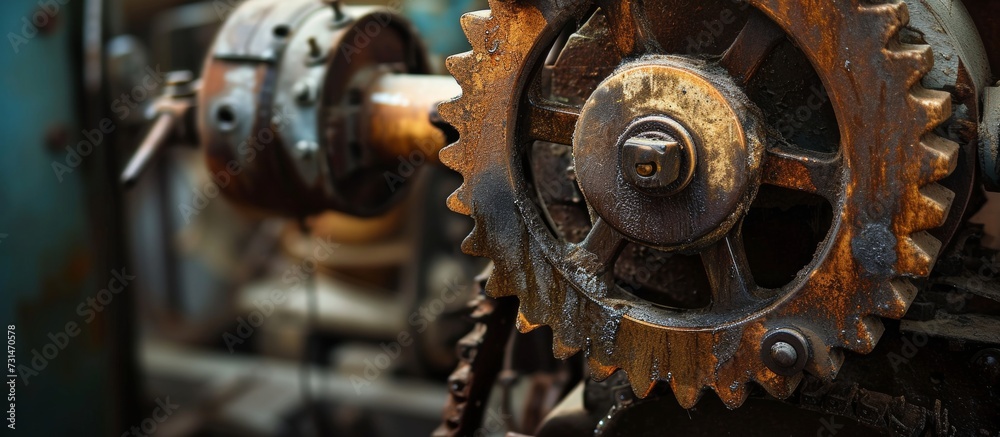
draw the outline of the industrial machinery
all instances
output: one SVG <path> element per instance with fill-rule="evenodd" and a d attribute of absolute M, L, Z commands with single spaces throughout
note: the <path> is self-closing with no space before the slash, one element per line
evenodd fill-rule
<path fill-rule="evenodd" d="M 550 401 L 527 400 L 521 424 L 506 429 L 537 435 L 662 435 L 664 423 L 679 435 L 716 435 L 745 422 L 741 434 L 878 433 L 909 436 L 996 435 L 1000 432 L 1000 309 L 996 251 L 985 247 L 998 216 L 974 217 L 986 200 L 982 187 L 997 188 L 998 107 L 996 42 L 979 38 L 997 33 L 993 4 L 940 1 L 877 2 L 853 1 L 492 1 L 490 11 L 469 13 L 460 21 L 474 50 L 447 60 L 454 78 L 429 75 L 427 62 L 404 20 L 386 12 L 301 0 L 293 2 L 252 2 L 238 8 L 220 32 L 203 73 L 197 104 L 198 131 L 211 173 L 228 181 L 220 187 L 229 198 L 262 211 L 300 218 L 330 209 L 362 218 L 383 213 L 405 195 L 406 172 L 433 161 L 442 146 L 441 161 L 465 178 L 447 205 L 477 222 L 463 249 L 494 261 L 475 313 L 479 324 L 459 345 L 461 365 L 449 381 L 451 397 L 439 435 L 471 435 L 481 430 L 493 386 L 518 374 L 520 354 L 539 352 L 507 337 L 511 325 L 526 333 L 547 326 L 552 337 L 532 337 L 565 362 L 547 383 L 532 382 Z"/>
<path fill-rule="evenodd" d="M 449 68 L 463 88 L 462 96 L 441 106 L 442 117 L 458 129 L 460 141 L 441 152 L 442 162 L 463 174 L 466 183 L 448 200 L 452 210 L 475 218 L 476 226 L 462 248 L 495 261 L 484 293 L 502 301 L 516 295 L 517 312 L 494 310 L 492 316 L 514 321 L 521 332 L 550 327 L 555 358 L 584 357 L 592 382 L 582 383 L 536 428 L 519 430 L 534 435 L 721 435 L 819 435 L 875 433 L 890 435 L 997 435 L 1000 431 L 997 345 L 1000 340 L 996 251 L 983 247 L 982 228 L 969 222 L 983 204 L 982 181 L 995 188 L 996 112 L 996 5 L 966 1 L 980 28 L 958 2 L 774 1 L 494 1 L 489 11 L 468 14 L 461 20 L 474 50 L 449 59 Z M 454 375 L 453 400 L 440 435 L 467 435 L 467 413 L 496 371 L 468 352 L 469 363 Z M 490 346 L 492 332 L 479 332 L 479 355 Z M 973 219 L 993 229 L 1000 217 L 989 215 Z M 987 52 L 979 35 L 991 38 Z"/>
<path fill-rule="evenodd" d="M 428 74 L 434 68 L 414 27 L 399 12 L 398 6 L 350 6 L 339 2 L 254 0 L 229 7 L 198 72 L 169 72 L 162 95 L 150 105 L 150 126 L 120 178 L 125 185 L 137 187 L 139 198 L 151 194 L 139 189 L 158 160 L 179 161 L 172 154 L 184 144 L 197 145 L 197 159 L 193 171 L 187 158 L 176 167 L 193 176 L 193 196 L 160 193 L 169 215 L 179 214 L 186 246 L 170 250 L 182 265 L 164 273 L 141 265 L 140 276 L 186 277 L 162 288 L 182 288 L 208 270 L 225 279 L 217 288 L 232 287 L 231 296 L 198 323 L 180 323 L 185 310 L 150 310 L 157 339 L 145 353 L 153 378 L 172 380 L 205 379 L 198 363 L 215 363 L 214 348 L 243 357 L 240 365 L 255 367 L 253 360 L 279 359 L 292 365 L 304 364 L 303 396 L 293 396 L 300 388 L 261 377 L 247 384 L 247 398 L 277 390 L 291 398 L 290 404 L 274 402 L 259 410 L 234 408 L 238 413 L 206 421 L 206 427 L 226 427 L 252 416 L 256 426 L 244 426 L 241 435 L 330 433 L 398 435 L 400 429 L 432 429 L 446 395 L 442 381 L 457 362 L 452 346 L 472 325 L 462 317 L 472 292 L 471 279 L 486 263 L 461 254 L 458 245 L 471 228 L 468 219 L 448 212 L 442 200 L 460 183 L 460 178 L 439 164 L 437 153 L 458 135 L 435 116 L 437 104 L 461 92 L 452 76 Z M 199 346 L 183 360 L 170 359 L 164 341 Z M 385 415 L 417 416 L 412 425 L 371 425 Z M 393 392 L 397 378 L 401 387 L 422 387 L 400 402 Z M 381 361 L 382 346 L 397 343 L 391 364 Z M 328 377 L 345 384 L 325 384 L 313 392 L 307 382 Z M 138 248 L 144 259 L 157 260 L 156 249 Z M 192 292 L 175 300 L 206 301 Z M 163 396 L 172 388 L 156 385 L 152 391 Z M 364 413 L 338 414 L 358 408 Z M 271 374 L 288 371 L 279 365 Z"/>

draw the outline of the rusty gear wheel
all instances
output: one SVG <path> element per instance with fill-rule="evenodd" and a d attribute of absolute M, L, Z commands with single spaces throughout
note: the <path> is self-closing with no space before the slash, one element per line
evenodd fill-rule
<path fill-rule="evenodd" d="M 721 56 L 675 55 L 677 49 L 654 35 L 682 31 L 691 24 L 682 11 L 702 11 L 701 1 L 490 0 L 491 10 L 467 14 L 461 21 L 474 50 L 448 59 L 448 68 L 462 86 L 463 96 L 440 106 L 441 115 L 458 129 L 462 139 L 440 153 L 443 162 L 463 175 L 466 183 L 448 200 L 450 208 L 473 218 L 477 225 L 462 247 L 468 253 L 493 259 L 496 267 L 486 292 L 495 297 L 516 295 L 520 300 L 518 327 L 523 333 L 547 324 L 553 330 L 555 355 L 563 359 L 583 350 L 594 378 L 601 380 L 624 368 L 636 394 L 646 397 L 658 381 L 668 382 L 681 406 L 692 408 L 708 386 L 732 409 L 744 403 L 752 381 L 777 398 L 790 397 L 805 371 L 832 380 L 843 361 L 843 351 L 870 353 L 884 330 L 879 317 L 901 319 L 917 291 L 909 279 L 929 275 L 941 245 L 925 231 L 945 222 L 953 195 L 935 182 L 947 176 L 957 165 L 958 146 L 931 132 L 950 115 L 950 95 L 921 88 L 920 80 L 933 63 L 930 47 L 900 44 L 897 32 L 909 21 L 905 4 L 897 1 L 749 0 L 752 10 L 744 28 Z M 755 284 L 744 254 L 740 224 L 762 183 L 825 197 L 833 208 L 832 226 L 812 259 L 786 286 L 769 290 Z M 771 125 L 743 89 L 777 39 L 793 40 L 821 79 L 835 112 L 839 146 L 830 154 L 798 146 Z M 612 267 L 626 243 L 669 252 L 700 254 L 711 285 L 711 306 L 695 309 L 670 308 L 642 299 L 614 284 Z M 572 145 L 576 177 L 594 224 L 584 240 L 573 244 L 553 231 L 538 200 L 527 162 L 527 149 L 536 140 Z M 582 102 L 553 102 L 537 91 L 550 52 L 569 28 L 593 13 L 588 26 L 604 26 L 619 61 L 609 76 L 581 70 L 579 80 L 600 82 Z"/>

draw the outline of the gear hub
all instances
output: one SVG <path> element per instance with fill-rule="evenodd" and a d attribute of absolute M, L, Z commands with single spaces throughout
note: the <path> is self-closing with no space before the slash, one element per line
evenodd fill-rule
<path fill-rule="evenodd" d="M 706 71 L 709 67 L 679 58 L 655 58 L 627 64 L 599 85 L 582 108 L 573 138 L 573 152 L 578 181 L 589 205 L 614 228 L 623 231 L 629 240 L 657 247 L 684 248 L 709 245 L 728 232 L 743 215 L 757 191 L 764 146 L 764 132 L 753 107 L 733 81 L 723 71 Z M 649 177 L 637 172 L 644 163 L 655 169 Z M 608 162 L 620 162 L 620 172 L 606 170 Z"/>

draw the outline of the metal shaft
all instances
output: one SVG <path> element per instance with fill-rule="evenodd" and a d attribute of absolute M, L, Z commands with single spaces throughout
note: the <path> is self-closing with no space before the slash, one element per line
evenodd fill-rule
<path fill-rule="evenodd" d="M 438 163 L 438 151 L 447 145 L 446 136 L 443 131 L 432 123 L 431 114 L 436 111 L 436 104 L 460 95 L 462 90 L 451 76 L 384 74 L 375 80 L 368 90 L 363 110 L 365 115 L 362 119 L 368 136 L 368 142 L 384 159 L 395 160 L 399 158 L 408 159 L 411 154 L 421 153 L 428 162 Z"/>

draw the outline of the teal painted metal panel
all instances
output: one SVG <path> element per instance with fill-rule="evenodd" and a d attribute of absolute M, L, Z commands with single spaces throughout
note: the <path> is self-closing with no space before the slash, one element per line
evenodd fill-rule
<path fill-rule="evenodd" d="M 94 231 L 95 206 L 88 193 L 99 186 L 102 151 L 95 150 L 70 172 L 57 175 L 52 163 L 67 164 L 67 148 L 81 141 L 81 131 L 89 128 L 80 121 L 80 69 L 75 59 L 80 51 L 80 18 L 84 0 L 5 0 L 0 3 L 0 30 L 5 36 L 0 52 L 0 180 L 0 324 L 16 324 L 18 364 L 28 379 L 18 378 L 16 406 L 17 430 L 23 435 L 121 435 L 120 425 L 115 423 L 116 410 L 111 337 L 105 318 L 97 318 L 89 324 L 77 311 L 77 305 L 96 294 L 108 281 L 110 272 L 102 271 L 108 263 L 106 243 Z M 67 340 L 54 358 L 44 359 L 47 344 L 59 346 L 67 323 L 79 325 L 80 334 Z M 51 19 L 49 33 L 33 31 L 32 18 L 41 23 Z M 111 147 L 107 138 L 98 147 Z M 39 9 L 46 2 L 50 10 Z"/>

